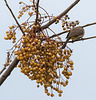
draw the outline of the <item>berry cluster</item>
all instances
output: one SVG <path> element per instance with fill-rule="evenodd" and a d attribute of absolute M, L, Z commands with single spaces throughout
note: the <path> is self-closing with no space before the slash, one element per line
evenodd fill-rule
<path fill-rule="evenodd" d="M 66 14 L 62 20 L 62 26 L 63 30 L 70 29 L 74 27 L 79 24 L 79 21 L 78 20 L 74 21 L 67 21 L 71 18 L 67 15 Z"/>
<path fill-rule="evenodd" d="M 6 66 L 9 65 L 11 57 L 13 53 L 13 51 L 15 55 L 19 61 L 18 67 L 22 70 L 20 71 L 25 74 L 28 78 L 32 80 L 36 80 L 37 86 L 38 88 L 40 85 L 44 86 L 45 92 L 49 97 L 49 94 L 52 98 L 54 95 L 53 90 L 57 91 L 60 97 L 61 97 L 63 92 L 62 89 L 62 85 L 63 87 L 67 86 L 69 81 L 68 80 L 72 74 L 72 70 L 74 69 L 73 64 L 74 64 L 72 60 L 70 60 L 71 55 L 71 51 L 67 48 L 66 48 L 63 50 L 61 49 L 62 45 L 62 43 L 58 43 L 53 37 L 51 40 L 48 30 L 41 29 L 41 27 L 44 23 L 49 22 L 50 22 L 51 19 L 56 19 L 56 24 L 60 22 L 58 21 L 61 20 L 63 29 L 64 30 L 69 31 L 66 29 L 70 29 L 79 23 L 78 21 L 74 22 L 69 22 L 66 20 L 70 19 L 67 14 L 66 16 L 60 19 L 56 17 L 52 16 L 49 16 L 46 10 L 39 6 L 46 14 L 40 14 L 39 10 L 38 13 L 38 17 L 37 22 L 35 18 L 35 21 L 33 15 L 36 18 L 37 12 L 36 14 L 37 7 L 36 9 L 36 4 L 34 5 L 28 5 L 22 2 L 19 3 L 24 5 L 19 13 L 18 19 L 19 18 L 21 18 L 24 13 L 24 12 L 28 12 L 29 17 L 28 17 L 26 21 L 25 21 L 20 25 L 22 30 L 25 34 L 16 42 L 16 36 L 15 38 L 16 32 L 16 31 L 19 27 L 20 26 L 13 25 L 9 27 L 9 31 L 6 31 L 6 37 L 4 37 L 5 40 L 9 40 L 13 39 L 13 43 L 17 42 L 16 43 L 10 50 L 12 50 L 12 52 L 11 56 L 8 56 L 8 60 L 7 61 Z M 56 35 L 61 42 L 61 37 L 58 37 L 58 35 Z M 33 20 L 31 19 L 33 16 Z M 51 92 L 50 90 L 51 87 Z"/>
<path fill-rule="evenodd" d="M 38 88 L 41 85 L 43 85 L 45 89 L 45 94 L 46 92 L 49 97 L 49 95 L 53 97 L 54 95 L 52 91 L 53 90 L 57 91 L 59 94 L 60 97 L 63 92 L 61 86 L 62 86 L 66 87 L 64 86 L 68 85 L 68 80 L 72 74 L 71 70 L 73 70 L 73 62 L 69 59 L 71 55 L 71 54 L 70 50 L 61 50 L 60 47 L 61 45 L 57 43 L 54 39 L 51 39 L 45 42 L 44 42 L 40 40 L 46 37 L 46 36 L 42 34 L 37 33 L 36 37 L 34 38 L 33 39 L 31 35 L 27 35 L 23 36 L 22 43 L 22 48 L 14 52 L 17 57 L 18 60 L 20 60 L 20 64 L 17 66 L 21 68 L 21 72 L 28 76 L 28 78 L 32 80 L 36 80 L 37 86 Z M 48 90 L 50 86 L 51 90 L 51 94 Z"/>
<path fill-rule="evenodd" d="M 15 43 L 16 41 L 15 33 L 16 35 L 16 33 L 14 29 L 15 29 L 15 26 L 13 25 L 9 27 L 9 31 L 6 31 L 6 36 L 8 37 L 4 37 L 5 40 L 9 40 L 13 39 L 12 43 Z"/>

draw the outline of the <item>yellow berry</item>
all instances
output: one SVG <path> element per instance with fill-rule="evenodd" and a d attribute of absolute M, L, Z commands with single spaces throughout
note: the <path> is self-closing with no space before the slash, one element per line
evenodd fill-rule
<path fill-rule="evenodd" d="M 63 95 L 60 93 L 59 96 L 60 97 Z"/>
<path fill-rule="evenodd" d="M 50 94 L 51 93 L 47 93 L 48 97 Z"/>

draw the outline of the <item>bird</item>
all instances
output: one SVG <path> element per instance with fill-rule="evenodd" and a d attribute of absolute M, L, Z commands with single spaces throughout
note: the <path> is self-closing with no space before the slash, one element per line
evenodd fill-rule
<path fill-rule="evenodd" d="M 79 39 L 83 37 L 85 33 L 84 30 L 82 26 L 77 26 L 79 27 L 74 27 L 71 29 L 70 30 L 66 38 L 66 40 L 62 47 L 63 50 L 66 46 L 69 40 L 72 39 L 74 41 Z"/>

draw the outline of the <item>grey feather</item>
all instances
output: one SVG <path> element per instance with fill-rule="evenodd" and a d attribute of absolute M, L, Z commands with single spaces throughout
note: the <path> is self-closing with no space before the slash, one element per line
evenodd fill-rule
<path fill-rule="evenodd" d="M 66 45 L 71 38 L 71 37 L 75 37 L 74 41 L 75 40 L 82 38 L 84 35 L 84 31 L 83 27 L 79 26 L 77 27 L 75 27 L 70 30 L 66 38 L 67 39 L 63 46 L 62 47 L 63 50 L 66 46 Z"/>

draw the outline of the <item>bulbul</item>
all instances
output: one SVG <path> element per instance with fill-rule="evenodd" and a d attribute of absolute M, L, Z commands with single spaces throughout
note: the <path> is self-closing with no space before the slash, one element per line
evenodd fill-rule
<path fill-rule="evenodd" d="M 63 46 L 62 47 L 63 50 L 66 46 L 66 45 L 70 39 L 74 40 L 72 41 L 77 40 L 83 37 L 84 35 L 84 31 L 83 27 L 79 26 L 77 27 L 75 27 L 70 30 L 66 38 L 67 39 Z"/>

